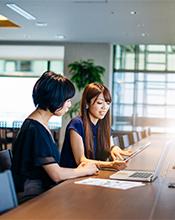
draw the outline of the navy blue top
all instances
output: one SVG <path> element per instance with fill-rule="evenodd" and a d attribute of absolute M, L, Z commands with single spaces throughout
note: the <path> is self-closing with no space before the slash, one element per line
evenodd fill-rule
<path fill-rule="evenodd" d="M 80 118 L 82 117 L 77 116 L 70 121 L 66 128 L 65 138 L 64 141 L 61 153 L 60 162 L 60 166 L 66 167 L 73 168 L 77 167 L 72 150 L 71 144 L 70 141 L 70 130 L 72 129 L 79 134 L 82 138 L 84 144 L 84 148 L 86 147 L 85 144 L 85 133 L 82 119 Z M 97 140 L 98 126 L 98 122 L 95 126 L 92 122 L 91 125 L 91 127 L 94 139 L 93 138 L 94 144 L 94 152 L 95 158 L 88 158 L 91 159 L 98 159 L 96 158 L 97 150 Z M 85 151 L 85 156 L 87 156 L 86 153 L 86 149 L 84 149 Z"/>
<path fill-rule="evenodd" d="M 16 139 L 12 150 L 13 154 L 12 169 L 15 184 L 17 192 L 24 192 L 24 184 L 27 179 L 32 180 L 41 180 L 43 191 L 48 189 L 55 184 L 45 171 L 42 166 L 48 164 L 55 163 L 59 163 L 59 152 L 56 144 L 53 138 L 49 132 L 42 124 L 35 120 L 31 119 L 26 119 L 24 122 Z"/>

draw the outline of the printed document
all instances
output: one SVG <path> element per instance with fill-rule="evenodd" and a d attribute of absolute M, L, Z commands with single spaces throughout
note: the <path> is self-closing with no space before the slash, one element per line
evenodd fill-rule
<path fill-rule="evenodd" d="M 98 186 L 110 188 L 119 189 L 125 190 L 128 189 L 135 187 L 144 186 L 145 184 L 140 182 L 126 181 L 112 180 L 108 179 L 94 178 L 88 178 L 78 181 L 76 181 L 75 184 L 82 184 L 94 186 Z"/>

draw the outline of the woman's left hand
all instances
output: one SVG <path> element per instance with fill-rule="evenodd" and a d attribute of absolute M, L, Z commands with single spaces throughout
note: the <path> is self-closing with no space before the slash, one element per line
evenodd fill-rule
<path fill-rule="evenodd" d="M 118 160 L 123 160 L 124 159 L 123 156 L 128 156 L 132 155 L 132 151 L 130 150 L 123 150 L 119 147 L 118 146 L 114 146 L 111 151 L 110 153 L 113 160 L 120 159 Z"/>

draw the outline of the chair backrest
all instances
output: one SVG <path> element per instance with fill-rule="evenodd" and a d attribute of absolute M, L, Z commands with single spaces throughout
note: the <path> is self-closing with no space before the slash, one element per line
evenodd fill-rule
<path fill-rule="evenodd" d="M 114 136 L 113 139 L 114 145 L 120 146 L 119 137 L 118 136 Z"/>
<path fill-rule="evenodd" d="M 133 142 L 134 143 L 136 143 L 138 140 L 137 132 L 132 132 Z"/>
<path fill-rule="evenodd" d="M 132 132 L 128 132 L 129 140 L 130 145 L 131 145 L 135 144 L 138 140 L 137 133 L 134 131 L 130 131 Z"/>
<path fill-rule="evenodd" d="M 7 122 L 5 121 L 0 121 L 0 127 L 3 128 L 1 127 L 6 128 L 7 126 Z"/>
<path fill-rule="evenodd" d="M 121 138 L 121 144 L 122 146 L 120 147 L 125 148 L 129 147 L 130 143 L 129 141 L 129 137 L 126 133 L 125 135 L 123 135 L 119 138 Z"/>
<path fill-rule="evenodd" d="M 12 176 L 11 170 L 7 170 L 5 171 L 0 173 L 0 213 L 2 213 L 17 206 L 18 204 L 16 193 Z"/>
<path fill-rule="evenodd" d="M 10 169 L 11 169 L 12 161 L 12 153 L 10 149 L 8 149 L 0 151 L 0 172 Z"/>
<path fill-rule="evenodd" d="M 6 139 L 6 132 L 7 122 L 5 121 L 0 121 L 0 149 L 3 150 L 1 149 L 6 149 L 7 148 Z"/>
<path fill-rule="evenodd" d="M 145 137 L 147 137 L 151 135 L 151 129 L 148 127 L 144 129 L 144 133 Z"/>
<path fill-rule="evenodd" d="M 143 136 L 142 135 L 142 131 L 137 131 L 138 141 L 142 140 Z"/>
<path fill-rule="evenodd" d="M 13 121 L 12 126 L 14 128 L 20 128 L 23 122 L 24 121 Z"/>

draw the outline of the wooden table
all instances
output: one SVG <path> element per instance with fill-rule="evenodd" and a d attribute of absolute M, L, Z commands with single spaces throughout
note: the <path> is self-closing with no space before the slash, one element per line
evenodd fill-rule
<path fill-rule="evenodd" d="M 94 186 L 74 184 L 74 180 L 65 181 L 57 186 L 37 197 L 0 216 L 0 219 L 19 220 L 45 220 L 49 219 L 54 220 L 58 219 L 61 220 L 84 220 L 82 219 L 89 220 L 96 219 L 100 220 L 105 219 L 105 220 L 116 219 L 133 219 L 137 220 L 148 219 L 160 219 L 164 220 L 175 219 L 175 189 L 168 188 L 168 183 L 175 180 L 175 170 L 171 169 L 175 162 L 175 141 L 167 135 L 153 135 L 143 141 L 151 140 L 151 145 L 137 156 L 130 161 L 127 168 L 138 169 L 152 169 L 154 168 L 162 150 L 165 145 L 169 148 L 169 150 L 162 166 L 161 172 L 158 178 L 152 183 L 148 183 L 143 186 L 126 190 L 112 189 Z M 112 171 L 100 171 L 98 178 L 108 178 Z M 168 141 L 172 139 L 171 143 Z M 138 144 L 133 147 L 136 148 Z"/>

